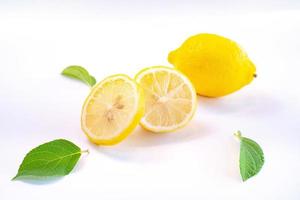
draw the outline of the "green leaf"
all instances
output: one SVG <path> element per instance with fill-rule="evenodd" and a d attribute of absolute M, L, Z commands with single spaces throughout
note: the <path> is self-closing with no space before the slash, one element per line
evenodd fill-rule
<path fill-rule="evenodd" d="M 259 145 L 254 141 L 248 138 L 242 136 L 240 132 L 239 132 L 235 134 L 240 140 L 240 156 L 239 160 L 240 168 L 240 173 L 243 181 L 245 181 L 250 178 L 257 174 L 261 169 L 264 163 L 264 155 L 263 151 Z"/>
<path fill-rule="evenodd" d="M 35 179 L 53 177 L 57 177 L 66 175 L 70 173 L 76 164 L 80 157 L 83 152 L 89 152 L 87 151 L 81 151 L 80 148 L 71 142 L 63 139 L 59 139 L 41 145 L 31 150 L 25 157 L 22 162 L 20 166 L 17 175 L 11 180 L 22 179 Z"/>
<path fill-rule="evenodd" d="M 66 68 L 62 71 L 62 75 L 64 75 L 72 78 L 77 79 L 83 82 L 92 87 L 96 82 L 96 79 L 92 76 L 91 76 L 87 70 L 80 66 L 73 65 Z"/>

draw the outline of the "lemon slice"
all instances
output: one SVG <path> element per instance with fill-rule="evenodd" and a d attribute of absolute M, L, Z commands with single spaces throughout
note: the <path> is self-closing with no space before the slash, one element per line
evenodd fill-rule
<path fill-rule="evenodd" d="M 114 75 L 106 78 L 95 86 L 93 88 L 86 100 L 83 106 L 81 118 L 81 123 L 82 129 L 91 141 L 100 145 L 112 145 L 118 143 L 127 137 L 139 123 L 144 113 L 144 100 L 142 91 L 136 82 L 126 75 L 119 74 L 121 75 Z"/>
<path fill-rule="evenodd" d="M 173 131 L 186 125 L 190 121 L 196 110 L 197 104 L 197 97 L 195 89 L 189 79 L 177 70 L 171 68 L 158 66 L 159 67 L 152 67 L 144 69 L 137 74 L 135 78 L 136 80 L 144 90 L 145 98 L 145 114 L 141 121 L 141 125 L 146 129 L 156 132 L 168 132 Z"/>

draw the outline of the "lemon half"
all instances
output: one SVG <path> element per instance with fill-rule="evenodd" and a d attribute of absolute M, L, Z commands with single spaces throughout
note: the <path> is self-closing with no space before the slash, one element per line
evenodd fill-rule
<path fill-rule="evenodd" d="M 196 110 L 197 104 L 197 97 L 195 89 L 189 79 L 177 70 L 166 67 L 158 66 L 144 69 L 137 74 L 135 78 L 144 91 L 145 97 L 145 114 L 140 123 L 146 129 L 155 132 L 168 132 L 173 131 L 186 125 L 190 121 Z"/>
<path fill-rule="evenodd" d="M 144 105 L 145 105 L 142 91 L 136 82 L 126 75 L 120 74 L 118 75 L 114 75 L 106 78 L 95 86 L 93 88 L 86 100 L 83 106 L 81 118 L 81 123 L 82 129 L 89 139 L 94 143 L 101 145 L 110 145 L 117 144 L 128 136 L 138 124 L 144 113 Z"/>

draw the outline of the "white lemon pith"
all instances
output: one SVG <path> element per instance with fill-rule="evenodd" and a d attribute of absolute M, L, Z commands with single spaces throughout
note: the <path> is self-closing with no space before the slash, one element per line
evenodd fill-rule
<path fill-rule="evenodd" d="M 196 92 L 191 82 L 183 74 L 176 70 L 171 68 L 158 66 L 159 67 L 153 67 L 147 68 L 139 72 L 136 76 L 136 80 L 144 91 L 145 97 L 145 114 L 140 123 L 146 129 L 155 132 L 170 132 L 182 127 L 190 121 L 196 110 L 197 104 L 197 97 Z"/>
<path fill-rule="evenodd" d="M 97 144 L 108 145 L 112 145 L 118 143 L 128 136 L 133 129 L 137 126 L 144 112 L 144 102 L 141 90 L 136 82 L 126 75 L 116 75 L 106 78 L 95 86 L 93 88 L 90 94 L 87 98 L 83 106 L 81 120 L 82 129 L 91 141 Z"/>

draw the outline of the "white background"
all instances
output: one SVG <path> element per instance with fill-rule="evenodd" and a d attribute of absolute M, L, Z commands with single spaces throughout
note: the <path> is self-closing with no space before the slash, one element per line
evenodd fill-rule
<path fill-rule="evenodd" d="M 300 54 L 300 1 L 208 1 L 151 1 L 147 2 L 135 1 L 6 1 L 0 0 L 0 150 L 1 154 L 0 187 L 0 199 L 95 199 L 109 200 L 114 199 L 247 199 L 300 200 Z M 160 135 L 147 132 L 139 127 L 121 144 L 111 147 L 99 147 L 90 143 L 80 129 L 80 113 L 82 104 L 90 89 L 83 84 L 61 76 L 60 72 L 68 65 L 75 64 L 85 66 L 98 80 L 115 73 L 126 73 L 132 76 L 142 68 L 155 65 L 168 65 L 167 58 L 168 52 L 178 47 L 187 37 L 202 32 L 216 33 L 233 39 L 243 46 L 257 67 L 258 76 L 252 83 L 236 93 L 222 98 L 214 99 L 199 97 L 199 106 L 197 114 L 187 127 L 177 132 Z M 26 152 L 40 144 L 58 138 L 65 138 L 72 141 L 83 149 L 90 149 L 90 155 L 83 155 L 73 172 L 68 176 L 55 181 L 41 182 L 33 182 L 9 181 L 15 175 Z M 265 164 L 259 174 L 246 182 L 242 182 L 239 175 L 238 162 L 239 144 L 232 134 L 237 130 L 241 130 L 244 135 L 257 141 L 262 147 L 265 153 Z"/>

